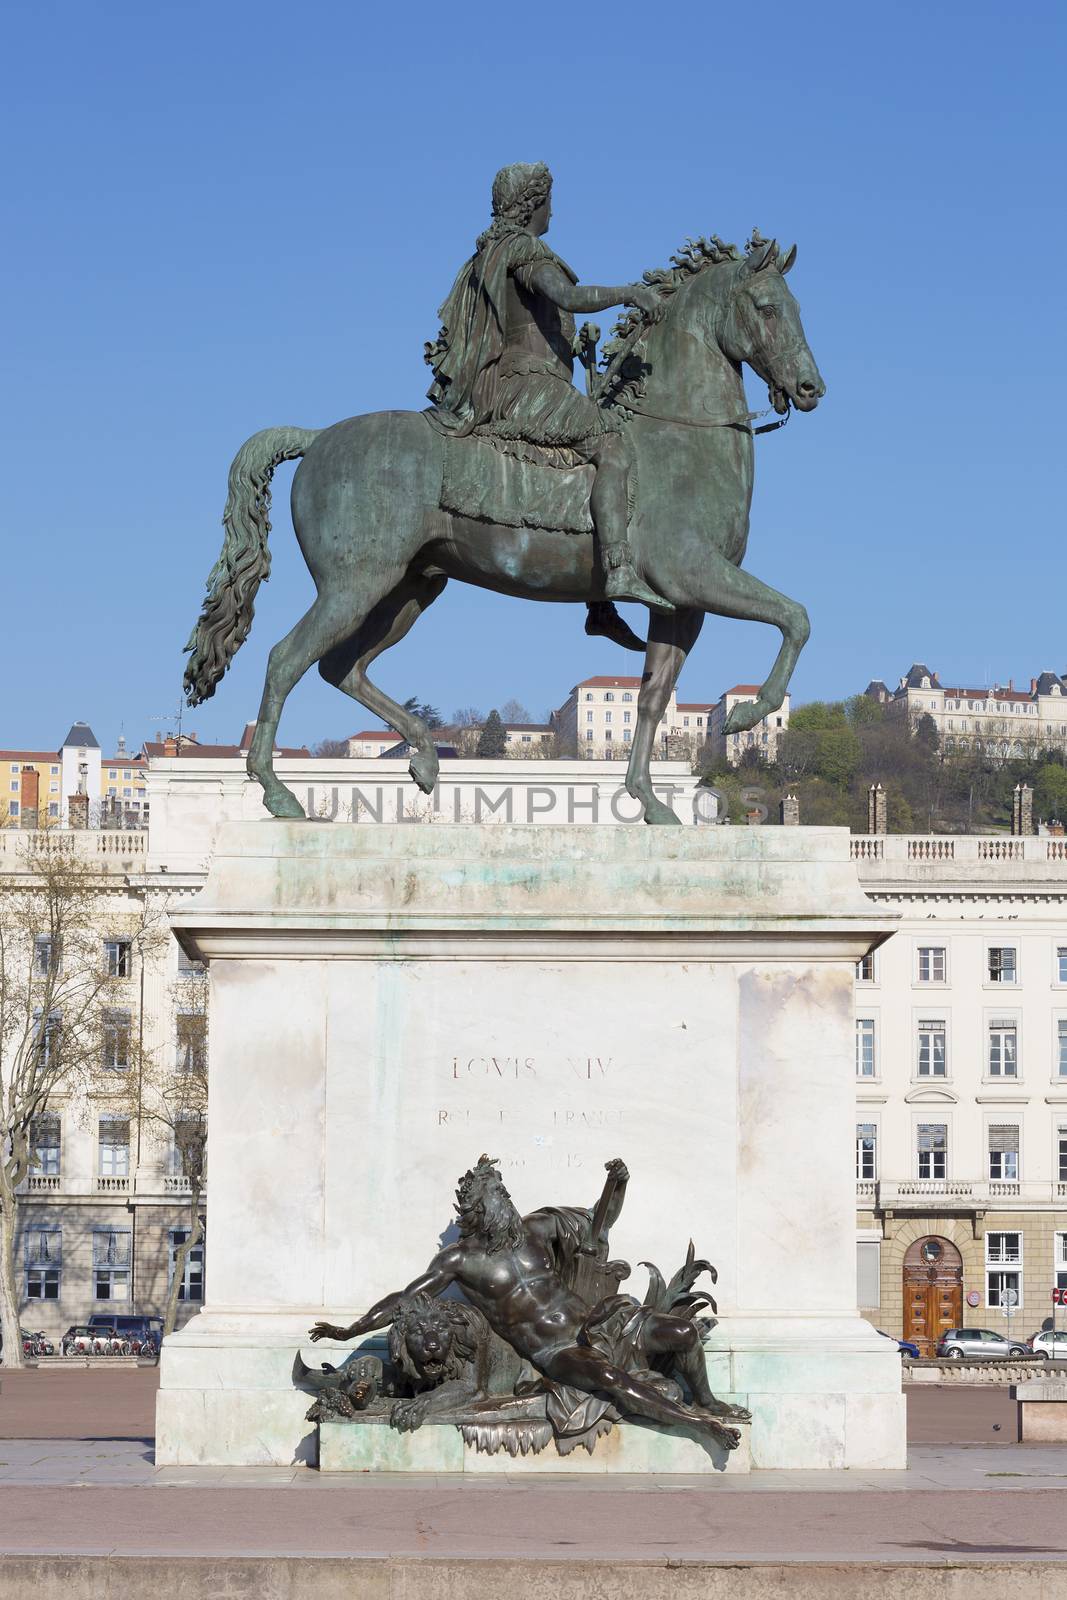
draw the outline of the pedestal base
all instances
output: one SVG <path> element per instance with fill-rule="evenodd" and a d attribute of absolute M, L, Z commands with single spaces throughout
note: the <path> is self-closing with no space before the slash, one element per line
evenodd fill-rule
<path fill-rule="evenodd" d="M 598 1440 L 592 1454 L 580 1447 L 561 1457 L 552 1443 L 538 1453 L 514 1456 L 502 1449 L 490 1455 L 466 1444 L 457 1426 L 427 1424 L 415 1432 L 400 1434 L 387 1425 L 320 1423 L 318 1465 L 322 1472 L 424 1474 L 476 1474 L 482 1476 L 564 1474 L 582 1477 L 609 1474 L 745 1475 L 749 1470 L 748 1427 L 741 1424 L 741 1445 L 729 1453 L 689 1430 L 664 1431 L 645 1424 L 629 1422 L 614 1426 L 609 1434 Z"/>
<path fill-rule="evenodd" d="M 856 1314 L 853 964 L 893 928 L 860 891 L 845 829 L 345 828 L 272 821 L 224 828 L 203 894 L 172 916 L 176 935 L 210 969 L 210 1218 L 205 1311 L 163 1344 L 157 1446 L 161 1463 L 257 1464 L 314 1459 L 308 1396 L 292 1387 L 292 1361 L 316 1320 L 345 1324 L 422 1273 L 449 1230 L 454 1186 L 483 1150 L 493 1153 L 520 1214 L 555 1205 L 593 1210 L 611 1157 L 624 1157 L 632 1174 L 610 1242 L 611 1258 L 656 1263 L 667 1280 L 683 1260 L 688 1239 L 717 1266 L 719 1322 L 708 1347 L 713 1391 L 752 1406 L 752 1464 L 765 1467 L 900 1467 L 905 1453 L 899 1358 Z M 636 1267 L 622 1289 L 642 1300 L 645 1274 Z M 321 1344 L 316 1357 L 337 1363 L 339 1347 Z"/>

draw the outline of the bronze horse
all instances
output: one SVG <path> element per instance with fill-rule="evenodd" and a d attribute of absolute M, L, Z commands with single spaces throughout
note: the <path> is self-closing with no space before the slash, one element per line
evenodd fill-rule
<path fill-rule="evenodd" d="M 184 681 L 190 705 L 209 698 L 250 628 L 256 589 L 269 572 L 270 479 L 279 462 L 304 456 L 292 486 L 292 523 L 318 593 L 310 609 L 270 653 L 259 717 L 247 763 L 273 816 L 301 817 L 304 808 L 273 771 L 272 752 L 285 699 L 310 666 L 382 719 L 414 747 L 410 775 L 429 794 L 438 776 L 438 759 L 431 730 L 367 679 L 371 663 L 406 633 L 452 578 L 520 598 L 576 603 L 602 600 L 603 584 L 592 536 L 498 525 L 440 509 L 444 451 L 467 446 L 445 441 L 420 412 L 391 411 L 354 417 L 321 431 L 279 426 L 258 432 L 241 447 L 230 470 L 224 542 L 193 637 Z M 740 569 L 747 542 L 754 467 L 752 428 L 741 376 L 746 362 L 766 381 L 776 412 L 812 411 L 825 391 L 785 277 L 797 255 L 756 237 L 744 255 L 717 239 L 690 244 L 665 271 L 645 275 L 662 293 L 663 310 L 655 320 L 633 310 L 621 322 L 600 387 L 602 401 L 622 409 L 633 454 L 635 491 L 630 540 L 639 572 L 677 608 L 672 616 L 652 613 L 626 785 L 652 824 L 680 820 L 653 792 L 649 767 L 655 731 L 706 613 L 767 622 L 781 630 L 782 646 L 757 699 L 734 707 L 725 732 L 747 730 L 781 705 L 809 628 L 805 607 Z M 588 496 L 589 470 L 572 469 L 575 497 Z"/>

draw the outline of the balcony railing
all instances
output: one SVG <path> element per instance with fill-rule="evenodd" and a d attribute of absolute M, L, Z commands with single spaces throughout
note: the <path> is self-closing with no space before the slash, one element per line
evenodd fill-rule
<path fill-rule="evenodd" d="M 26 1181 L 26 1191 L 31 1193 L 58 1192 L 61 1186 L 61 1179 L 59 1175 L 36 1174 L 30 1174 Z"/>
<path fill-rule="evenodd" d="M 189 1195 L 191 1191 L 191 1183 L 189 1178 L 183 1175 L 165 1175 L 163 1179 L 163 1193 L 171 1195 Z"/>
<path fill-rule="evenodd" d="M 97 1175 L 95 1179 L 95 1192 L 100 1193 L 129 1193 L 131 1180 L 129 1176 L 123 1176 Z"/>
<path fill-rule="evenodd" d="M 1062 863 L 1067 868 L 1067 838 L 1046 836 L 970 835 L 880 835 L 858 834 L 850 838 L 850 857 L 857 862 L 905 863 L 910 862 L 952 863 L 958 865 L 1000 863 Z"/>
<path fill-rule="evenodd" d="M 1019 1180 L 910 1179 L 906 1180 L 856 1180 L 856 1204 L 888 1209 L 950 1209 L 962 1206 L 979 1208 L 1014 1202 L 1019 1205 L 1049 1205 L 1067 1201 L 1067 1182 L 1030 1182 Z"/>
<path fill-rule="evenodd" d="M 16 857 L 22 853 L 49 846 L 81 859 L 104 857 L 126 860 L 147 855 L 147 829 L 135 831 L 127 829 L 55 829 L 37 830 L 2 827 L 0 831 L 0 856 Z"/>

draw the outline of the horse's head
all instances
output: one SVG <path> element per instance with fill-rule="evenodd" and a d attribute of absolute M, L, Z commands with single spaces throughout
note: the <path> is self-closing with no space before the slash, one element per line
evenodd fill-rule
<path fill-rule="evenodd" d="M 785 415 L 791 403 L 799 412 L 812 411 L 827 391 L 805 337 L 799 307 L 784 278 L 796 260 L 796 246 L 781 254 L 775 241 L 764 241 L 755 237 L 742 261 L 733 266 L 730 292 L 724 300 L 715 333 L 721 350 L 735 363 L 746 362 L 766 382 L 775 411 Z"/>

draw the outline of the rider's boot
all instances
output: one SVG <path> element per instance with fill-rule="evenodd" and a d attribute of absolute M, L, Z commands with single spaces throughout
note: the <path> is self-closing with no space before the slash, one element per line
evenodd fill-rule
<path fill-rule="evenodd" d="M 621 647 L 643 653 L 646 649 L 646 642 L 637 635 L 624 620 L 610 601 L 588 602 L 584 633 L 590 636 L 604 636 Z"/>
<path fill-rule="evenodd" d="M 636 572 L 628 542 L 624 539 L 602 545 L 602 559 L 605 575 L 605 596 L 610 601 L 630 601 L 644 604 L 659 612 L 669 614 L 674 612 L 676 608 L 672 603 L 652 590 Z"/>

